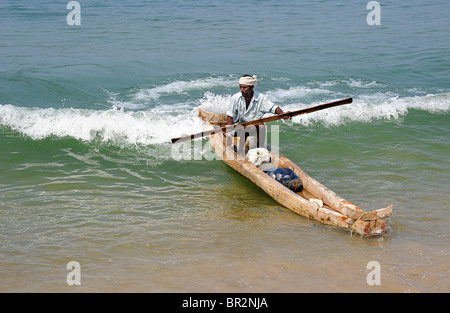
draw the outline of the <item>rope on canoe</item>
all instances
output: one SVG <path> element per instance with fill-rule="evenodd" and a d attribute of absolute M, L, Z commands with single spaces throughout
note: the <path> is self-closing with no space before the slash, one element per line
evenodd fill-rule
<path fill-rule="evenodd" d="M 367 214 L 373 213 L 376 217 L 376 221 L 380 220 L 380 218 L 377 213 L 378 212 L 373 211 L 371 212 L 363 212 L 358 218 L 352 225 L 352 229 L 355 229 L 355 227 L 358 221 L 360 220 L 365 221 L 369 221 L 371 220 L 370 217 L 366 218 L 362 218 Z"/>

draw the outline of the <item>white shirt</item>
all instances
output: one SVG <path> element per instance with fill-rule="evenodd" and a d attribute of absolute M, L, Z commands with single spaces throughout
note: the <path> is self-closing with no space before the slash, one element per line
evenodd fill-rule
<path fill-rule="evenodd" d="M 273 102 L 260 92 L 254 90 L 253 96 L 247 110 L 246 107 L 246 102 L 244 97 L 240 91 L 232 96 L 227 112 L 227 115 L 233 118 L 233 123 L 238 123 L 251 121 L 262 118 L 264 114 L 269 113 L 275 114 L 275 112 L 278 106 L 273 103 Z"/>

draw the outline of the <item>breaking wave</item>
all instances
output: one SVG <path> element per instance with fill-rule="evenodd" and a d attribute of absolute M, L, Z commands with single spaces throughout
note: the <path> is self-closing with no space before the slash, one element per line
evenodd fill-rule
<path fill-rule="evenodd" d="M 67 137 L 82 141 L 99 141 L 121 146 L 132 145 L 152 145 L 169 143 L 171 138 L 199 132 L 206 127 L 196 115 L 198 106 L 217 113 L 225 113 L 232 93 L 238 90 L 235 77 L 229 77 L 214 77 L 184 81 L 177 81 L 150 88 L 128 91 L 127 101 L 117 100 L 118 95 L 110 93 L 108 101 L 110 108 L 102 110 L 63 108 L 51 108 L 21 107 L 10 104 L 0 105 L 0 128 L 6 127 L 35 140 L 51 137 L 62 138 Z M 443 93 L 400 96 L 390 91 L 383 90 L 384 86 L 376 82 L 352 79 L 344 81 L 311 82 L 302 86 L 291 86 L 283 88 L 276 86 L 269 90 L 262 91 L 285 110 L 292 111 L 345 98 L 353 94 L 354 103 L 293 118 L 292 123 L 310 126 L 320 122 L 326 125 L 340 125 L 350 121 L 366 123 L 378 119 L 396 119 L 407 114 L 409 110 L 423 110 L 434 114 L 448 113 L 450 106 L 450 93 Z M 160 99 L 169 94 L 179 100 L 172 103 L 165 103 Z M 153 103 L 156 98 L 159 103 Z"/>

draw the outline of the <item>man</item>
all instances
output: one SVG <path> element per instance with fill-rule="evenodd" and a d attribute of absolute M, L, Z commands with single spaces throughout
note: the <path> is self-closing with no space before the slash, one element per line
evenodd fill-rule
<path fill-rule="evenodd" d="M 262 118 L 265 113 L 281 114 L 284 113 L 282 109 L 271 101 L 264 95 L 253 88 L 257 86 L 257 77 L 255 76 L 245 75 L 239 79 L 240 92 L 233 95 L 230 102 L 227 112 L 227 125 L 232 125 L 238 123 L 246 122 L 256 120 Z M 257 143 L 257 147 L 264 146 L 266 129 L 264 123 L 256 125 Z M 254 128 L 249 130 L 245 130 L 245 137 L 241 141 L 240 146 L 241 149 L 248 136 L 248 134 L 254 132 Z M 235 134 L 240 136 L 243 134 Z M 287 120 L 289 117 L 285 117 Z"/>

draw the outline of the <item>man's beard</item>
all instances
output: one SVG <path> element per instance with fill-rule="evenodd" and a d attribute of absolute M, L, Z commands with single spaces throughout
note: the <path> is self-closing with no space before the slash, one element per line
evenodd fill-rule
<path fill-rule="evenodd" d="M 252 94 L 253 90 L 250 90 L 246 93 L 242 91 L 241 90 L 241 94 L 245 97 L 246 97 Z"/>

